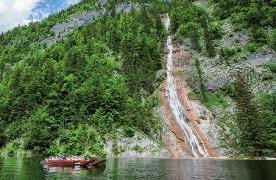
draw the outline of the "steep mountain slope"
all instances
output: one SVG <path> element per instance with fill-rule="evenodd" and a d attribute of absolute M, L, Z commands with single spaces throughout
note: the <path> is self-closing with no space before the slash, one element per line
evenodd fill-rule
<path fill-rule="evenodd" d="M 200 121 L 198 113 L 196 111 L 197 107 L 192 106 L 191 101 L 188 96 L 190 90 L 185 82 L 185 78 L 182 77 L 185 66 L 191 59 L 186 51 L 182 51 L 179 47 L 178 44 L 172 41 L 172 36 L 169 34 L 167 41 L 168 54 L 165 60 L 166 64 L 167 77 L 166 81 L 162 85 L 160 96 L 161 96 L 161 101 L 164 118 L 168 125 L 169 132 L 164 134 L 164 138 L 165 144 L 175 158 L 194 157 L 217 157 L 219 148 L 215 150 L 214 145 L 218 145 L 212 141 L 214 138 L 207 137 L 208 133 L 204 132 L 200 125 Z M 163 20 L 167 29 L 169 29 L 170 21 L 169 15 L 165 13 Z M 211 137 L 219 130 L 215 129 L 215 131 L 211 132 Z M 212 123 L 208 122 L 208 127 L 212 125 Z M 221 152 L 219 156 L 222 156 Z"/>
<path fill-rule="evenodd" d="M 165 156 L 167 152 L 162 146 L 161 139 L 162 123 L 153 110 L 158 104 L 158 97 L 150 96 L 154 91 L 156 82 L 155 74 L 161 67 L 161 60 L 165 32 L 157 9 L 158 3 L 143 4 L 108 1 L 85 0 L 79 4 L 39 22 L 26 26 L 17 28 L 0 36 L 1 43 L 0 64 L 0 122 L 1 126 L 0 143 L 3 153 L 24 152 L 33 152 L 51 154 L 78 155 L 103 156 L 112 154 L 117 155 L 126 151 L 139 153 L 145 151 L 151 156 L 151 152 L 159 156 L 159 151 Z M 145 139 L 137 144 L 136 139 Z M 125 138 L 128 144 L 121 142 Z"/>
<path fill-rule="evenodd" d="M 171 4 L 170 11 L 170 16 L 172 20 L 172 26 L 171 30 L 178 43 L 182 44 L 181 48 L 183 52 L 188 51 L 190 55 L 190 61 L 187 61 L 184 67 L 181 71 L 184 75 L 182 77 L 192 90 L 189 94 L 190 99 L 198 100 L 211 111 L 195 104 L 198 112 L 204 117 L 209 116 L 216 124 L 220 126 L 219 149 L 227 150 L 227 154 L 233 156 L 275 156 L 275 99 L 276 95 L 275 86 L 275 33 L 274 31 L 275 23 L 273 19 L 273 6 L 274 2 L 270 1 L 207 1 L 184 1 L 176 0 Z M 217 133 L 212 132 L 212 137 Z M 207 131 L 212 130 L 207 127 Z"/>
<path fill-rule="evenodd" d="M 275 156 L 275 104 L 276 100 L 275 85 L 275 23 L 273 17 L 273 1 L 241 1 L 237 0 L 209 1 L 176 0 L 170 1 L 147 0 L 143 1 L 130 1 L 83 0 L 78 4 L 56 14 L 40 22 L 33 23 L 28 26 L 18 27 L 0 36 L 0 142 L 1 152 L 5 154 L 21 152 L 67 155 L 165 157 L 172 156 L 176 158 L 191 157 L 241 156 Z M 169 13 L 166 17 L 171 19 L 170 28 L 168 21 L 163 26 L 160 14 Z"/>

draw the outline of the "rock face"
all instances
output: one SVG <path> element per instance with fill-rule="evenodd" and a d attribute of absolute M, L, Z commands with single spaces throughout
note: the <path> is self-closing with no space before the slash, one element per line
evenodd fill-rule
<path fill-rule="evenodd" d="M 216 41 L 217 49 L 224 48 L 228 48 L 234 50 L 234 55 L 231 56 L 232 60 L 228 65 L 220 54 L 213 58 L 208 58 L 203 53 L 201 54 L 193 50 L 187 41 L 184 41 L 182 48 L 188 50 L 192 55 L 191 61 L 188 63 L 183 71 L 188 81 L 194 92 L 199 93 L 200 91 L 200 84 L 197 70 L 195 66 L 195 59 L 199 59 L 203 73 L 203 82 L 209 92 L 214 92 L 218 91 L 219 102 L 209 102 L 208 104 L 210 109 L 205 108 L 200 101 L 194 100 L 192 102 L 192 106 L 196 110 L 199 117 L 199 125 L 200 127 L 208 137 L 209 140 L 217 151 L 219 155 L 226 156 L 228 153 L 233 154 L 236 150 L 231 147 L 226 148 L 227 145 L 232 143 L 233 141 L 231 136 L 233 132 L 230 132 L 231 126 L 235 125 L 234 121 L 236 112 L 234 100 L 224 94 L 231 93 L 231 90 L 228 86 L 233 84 L 236 75 L 238 71 L 246 74 L 253 93 L 257 95 L 261 92 L 270 92 L 275 91 L 276 87 L 275 82 L 275 76 L 270 72 L 269 68 L 265 68 L 262 65 L 276 62 L 276 55 L 274 51 L 266 46 L 264 46 L 254 53 L 250 53 L 249 51 L 243 50 L 249 42 L 249 35 L 245 32 L 234 32 L 231 24 L 226 23 L 221 27 L 227 32 L 221 40 Z M 225 89 L 226 87 L 226 91 L 222 92 L 219 91 Z M 215 93 L 211 95 L 216 95 Z"/>
<path fill-rule="evenodd" d="M 259 66 L 267 63 L 271 63 L 275 61 L 276 57 L 275 53 L 271 52 L 267 52 L 263 51 L 264 52 L 260 52 L 249 55 L 244 61 L 237 63 L 236 63 L 231 66 L 221 65 L 213 66 L 212 62 L 211 62 L 207 60 L 203 62 L 202 67 L 204 67 L 204 71 L 206 80 L 206 85 L 208 90 L 211 91 L 216 91 L 225 87 L 231 84 L 234 80 L 234 75 L 237 71 L 241 71 L 246 72 L 253 75 L 253 76 L 257 76 L 258 74 L 261 76 L 266 70 L 263 68 Z M 261 79 L 261 77 L 256 77 L 255 79 Z M 255 74 L 251 72 L 259 72 Z"/>
<path fill-rule="evenodd" d="M 50 30 L 54 33 L 54 37 L 50 37 L 43 40 L 42 41 L 41 43 L 46 44 L 48 45 L 46 46 L 51 46 L 65 37 L 74 31 L 74 29 L 89 23 L 98 17 L 103 17 L 101 16 L 109 15 L 105 8 L 103 8 L 99 11 L 95 10 L 84 12 L 80 14 L 74 14 L 65 22 L 58 24 L 54 25 Z M 134 4 L 129 3 L 125 3 L 120 5 L 116 7 L 116 13 L 127 13 L 131 11 L 133 9 L 137 9 L 140 7 L 138 3 Z M 105 6 L 103 5 L 107 2 L 103 0 L 100 6 Z"/>
<path fill-rule="evenodd" d="M 221 61 L 219 55 L 214 59 L 205 58 L 200 60 L 201 61 L 201 65 L 204 75 L 205 84 L 208 90 L 213 92 L 214 91 L 220 90 L 230 85 L 234 82 L 235 78 L 235 74 L 239 71 L 243 72 L 249 75 L 253 79 L 260 82 L 253 82 L 258 86 L 266 82 L 261 82 L 262 79 L 266 78 L 265 76 L 269 70 L 267 68 L 263 68 L 261 65 L 275 62 L 276 58 L 276 54 L 272 51 L 262 51 L 250 54 L 245 57 L 244 60 L 239 60 L 241 61 L 235 63 L 231 63 L 231 66 L 227 66 L 226 64 L 215 64 Z M 194 61 L 199 55 L 194 52 L 192 60 L 190 63 L 189 67 L 185 68 L 186 74 L 188 76 L 190 84 L 195 92 L 200 92 L 200 85 L 196 78 L 197 74 L 194 65 Z"/>
<path fill-rule="evenodd" d="M 240 57 L 235 57 L 236 62 L 231 62 L 231 66 L 221 63 L 225 60 L 220 55 L 213 59 L 205 58 L 201 61 L 206 81 L 206 86 L 209 91 L 216 91 L 222 89 L 227 86 L 231 84 L 234 80 L 235 75 L 237 71 L 248 72 L 258 72 L 257 74 L 261 75 L 264 74 L 265 70 L 264 68 L 260 67 L 260 65 L 273 62 L 276 58 L 275 52 L 271 50 L 262 50 L 252 54 L 245 54 Z M 249 39 L 247 32 L 234 32 L 231 24 L 225 23 L 222 27 L 227 33 L 223 37 L 218 43 L 220 48 L 224 47 L 232 49 L 239 48 L 245 48 L 245 45 L 248 43 Z M 197 54 L 199 53 L 193 52 L 193 57 L 197 57 L 201 55 Z M 186 44 L 182 46 L 187 48 Z M 195 87 L 199 87 L 196 84 Z M 255 77 L 258 79 L 259 77 Z"/>
<path fill-rule="evenodd" d="M 127 158 L 131 157 L 142 158 L 162 158 L 171 157 L 171 155 L 166 148 L 150 139 L 144 135 L 138 132 L 137 131 L 133 137 L 126 137 L 120 134 L 117 140 L 116 146 L 113 145 L 112 141 L 107 142 L 105 146 L 105 151 L 106 151 L 108 155 L 107 156 L 112 158 L 113 157 L 118 157 Z"/>
<path fill-rule="evenodd" d="M 231 24 L 227 23 L 225 23 L 222 27 L 222 28 L 225 32 L 230 33 L 230 35 L 228 34 L 224 35 L 222 39 L 223 45 L 222 43 L 222 47 L 226 47 L 231 48 L 235 45 L 244 46 L 248 43 L 249 39 L 248 33 L 246 32 L 233 32 L 233 28 Z"/>
<path fill-rule="evenodd" d="M 271 62 L 274 61 L 276 61 L 276 54 L 272 52 L 268 52 L 264 51 L 262 52 L 261 52 L 249 55 L 247 58 L 247 61 L 249 61 L 249 63 L 254 65 L 258 65 Z"/>
<path fill-rule="evenodd" d="M 167 47 L 168 53 L 165 58 L 166 70 L 167 72 L 166 81 L 163 82 L 161 86 L 160 97 L 161 102 L 162 112 L 160 113 L 168 127 L 168 132 L 164 134 L 163 140 L 166 147 L 172 154 L 174 158 L 178 158 L 195 157 L 195 158 L 202 157 L 204 158 L 209 157 L 217 157 L 218 155 L 206 135 L 198 125 L 199 119 L 196 112 L 191 104 L 188 96 L 189 88 L 185 82 L 185 80 L 183 77 L 183 70 L 190 60 L 191 56 L 185 51 L 175 42 L 173 42 L 171 35 L 168 35 L 167 42 Z M 167 29 L 169 29 L 170 21 L 168 14 L 166 14 L 163 19 L 165 25 Z"/>
<path fill-rule="evenodd" d="M 199 126 L 202 130 L 207 136 L 210 142 L 213 146 L 214 148 L 220 156 L 227 156 L 226 154 L 226 150 L 222 148 L 221 147 L 220 138 L 221 140 L 221 129 L 218 125 L 218 123 L 214 117 L 211 111 L 210 111 L 205 107 L 198 101 L 196 100 L 192 100 L 191 102 L 193 109 L 195 109 L 197 114 L 199 118 Z"/>
<path fill-rule="evenodd" d="M 224 47 L 231 47 L 236 44 L 238 44 L 242 46 L 246 45 L 248 43 L 249 39 L 249 37 L 247 33 L 245 32 L 236 32 L 238 33 L 234 33 L 231 37 L 229 36 L 225 36 L 223 37 Z"/>
<path fill-rule="evenodd" d="M 71 16 L 71 18 L 66 22 L 59 24 L 57 24 L 51 28 L 51 31 L 55 33 L 55 37 L 56 36 L 64 37 L 73 31 L 74 29 L 79 27 L 90 22 L 94 19 L 98 17 L 100 17 L 104 15 L 105 14 L 105 10 L 104 10 L 100 12 L 95 11 L 85 12 L 79 15 L 75 15 Z"/>

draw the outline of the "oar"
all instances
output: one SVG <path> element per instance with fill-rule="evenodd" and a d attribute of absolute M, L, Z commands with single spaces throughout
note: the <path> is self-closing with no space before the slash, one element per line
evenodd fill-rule
<path fill-rule="evenodd" d="M 99 162 L 93 163 L 92 166 L 97 166 L 97 165 L 102 163 L 106 161 L 107 160 L 99 160 Z"/>

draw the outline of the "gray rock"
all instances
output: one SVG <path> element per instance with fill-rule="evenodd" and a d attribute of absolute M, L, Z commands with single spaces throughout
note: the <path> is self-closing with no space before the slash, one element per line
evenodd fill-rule
<path fill-rule="evenodd" d="M 198 125 L 200 128 L 208 138 L 210 142 L 213 146 L 220 157 L 225 156 L 226 156 L 225 149 L 221 148 L 221 144 L 220 139 L 221 141 L 221 136 L 220 127 L 217 125 L 218 123 L 214 117 L 211 111 L 210 111 L 205 107 L 198 101 L 193 99 L 191 104 L 194 110 L 195 109 L 197 114 L 200 119 L 200 123 Z"/>
<path fill-rule="evenodd" d="M 207 89 L 210 91 L 215 91 L 220 89 L 226 86 L 231 84 L 231 79 L 227 76 L 223 76 L 225 77 L 215 77 L 215 79 L 211 81 L 207 82 Z"/>
<path fill-rule="evenodd" d="M 252 54 L 245 58 L 245 60 L 232 65 L 231 67 L 224 65 L 218 65 L 214 66 L 212 61 L 208 59 L 206 61 L 205 60 L 203 65 L 202 65 L 205 76 L 207 89 L 210 91 L 216 91 L 223 88 L 224 87 L 231 84 L 235 79 L 234 75 L 239 71 L 243 72 L 247 74 L 255 81 L 254 84 L 262 83 L 261 82 L 261 81 L 266 72 L 267 71 L 263 68 L 259 66 L 266 63 L 276 62 L 276 57 L 275 53 L 267 51 L 262 51 L 264 52 L 260 52 L 253 54 Z M 269 90 L 270 86 L 264 85 L 265 84 L 261 85 L 256 85 L 260 87 L 257 89 Z M 193 83 L 196 85 L 199 83 Z"/>
<path fill-rule="evenodd" d="M 247 57 L 247 61 L 251 61 L 249 62 L 256 65 L 256 64 L 260 65 L 259 64 L 267 63 L 273 61 L 275 61 L 276 63 L 276 57 L 275 53 L 268 52 L 262 51 L 264 52 L 260 52 L 250 55 Z"/>
<path fill-rule="evenodd" d="M 138 132 L 137 131 L 133 137 L 124 137 L 124 135 L 123 134 L 119 134 L 117 139 L 117 143 L 116 145 L 120 152 L 118 155 L 114 154 L 113 149 L 114 145 L 113 145 L 112 141 L 108 141 L 105 145 L 105 151 L 107 152 L 107 156 L 110 158 L 117 157 L 127 158 L 131 157 L 146 158 L 159 158 L 170 157 L 171 155 L 166 148 L 165 148 L 156 142 L 150 139 L 141 133 Z"/>
<path fill-rule="evenodd" d="M 161 82 L 165 80 L 166 78 L 166 70 L 160 70 L 156 72 L 156 77 L 154 83 L 154 87 L 158 88 L 160 86 Z"/>
<path fill-rule="evenodd" d="M 233 26 L 229 23 L 225 23 L 222 25 L 222 29 L 225 31 L 232 32 L 233 30 Z"/>
<path fill-rule="evenodd" d="M 244 46 L 248 43 L 249 39 L 248 33 L 246 32 L 237 32 L 232 35 L 233 36 L 225 35 L 222 39 L 222 43 L 223 45 L 221 46 L 229 48 L 233 48 L 233 46 L 238 45 Z"/>
<path fill-rule="evenodd" d="M 90 23 L 90 22 L 98 17 L 101 17 L 107 15 L 106 9 L 104 8 L 103 7 L 101 11 L 94 10 L 86 12 L 84 12 L 80 14 L 74 14 L 65 22 L 58 24 L 54 25 L 51 29 L 51 30 L 55 35 L 54 37 L 50 37 L 41 41 L 42 43 L 46 43 L 49 46 L 51 46 L 65 37 L 71 33 L 77 28 L 86 24 Z M 135 9 L 137 9 L 141 6 L 137 3 L 136 4 L 130 3 L 126 3 L 119 5 L 116 9 L 116 13 L 127 13 L 134 8 Z M 101 1 L 101 4 L 105 4 L 107 2 L 105 1 Z"/>

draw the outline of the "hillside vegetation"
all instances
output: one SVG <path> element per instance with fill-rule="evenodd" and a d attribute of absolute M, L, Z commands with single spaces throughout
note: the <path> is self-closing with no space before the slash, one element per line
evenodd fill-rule
<path fill-rule="evenodd" d="M 276 103 L 275 80 L 276 75 L 275 46 L 276 41 L 274 0 L 181 0 L 161 1 L 157 0 L 129 1 L 120 0 L 112 1 L 84 0 L 78 4 L 51 16 L 40 22 L 36 22 L 26 26 L 18 27 L 0 36 L 0 152 L 7 153 L 25 152 L 59 155 L 74 155 L 107 156 L 104 147 L 107 141 L 113 141 L 120 132 L 126 137 L 133 137 L 135 132 L 139 132 L 157 141 L 161 140 L 161 133 L 163 129 L 163 122 L 156 115 L 156 110 L 159 106 L 159 100 L 155 93 L 164 77 L 161 71 L 167 33 L 162 24 L 160 13 L 169 13 L 171 21 L 170 31 L 176 41 L 192 55 L 192 61 L 188 63 L 189 68 L 184 72 L 186 81 L 192 90 L 190 97 L 199 100 L 211 111 L 217 124 L 221 127 L 221 146 L 227 149 L 229 156 L 263 157 L 268 156 L 275 157 L 276 141 Z M 83 23 L 77 22 L 90 12 L 96 12 L 97 16 Z M 53 27 L 63 27 L 65 23 L 72 28 L 68 31 L 56 33 Z M 117 8 L 123 5 L 134 6 L 128 10 L 118 12 Z"/>
<path fill-rule="evenodd" d="M 86 0 L 79 4 L 39 22 L 26 26 L 16 28 L 0 37 L 0 76 L 0 146 L 4 147 L 5 152 L 11 153 L 18 150 L 49 154 L 83 154 L 104 156 L 103 146 L 105 141 L 114 136 L 119 129 L 123 129 L 126 136 L 132 136 L 135 131 L 140 131 L 150 136 L 158 133 L 160 124 L 154 116 L 152 109 L 159 103 L 155 97 L 147 98 L 153 93 L 156 70 L 161 69 L 161 57 L 163 53 L 163 44 L 165 32 L 157 9 L 153 8 L 155 4 L 146 5 L 142 3 L 139 9 L 134 9 L 127 13 L 116 14 L 116 7 L 120 2 L 112 2 L 105 4 L 96 4 L 94 0 Z M 106 15 L 98 18 L 75 30 L 68 36 L 49 48 L 40 41 L 54 35 L 51 31 L 52 26 L 65 20 L 72 14 L 79 13 L 93 9 L 101 10 L 101 6 L 107 10 Z"/>
<path fill-rule="evenodd" d="M 191 65 L 191 70 L 185 73 L 189 84 L 192 88 L 197 98 L 212 111 L 222 129 L 222 145 L 229 150 L 229 155 L 237 156 L 275 156 L 275 150 L 276 146 L 275 142 L 276 104 L 275 79 L 275 16 L 274 1 L 257 0 L 255 1 L 225 0 L 218 1 L 214 0 L 210 1 L 191 1 L 173 0 L 170 9 L 172 24 L 171 31 L 175 34 L 175 38 L 193 55 L 195 61 Z"/>

